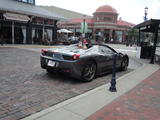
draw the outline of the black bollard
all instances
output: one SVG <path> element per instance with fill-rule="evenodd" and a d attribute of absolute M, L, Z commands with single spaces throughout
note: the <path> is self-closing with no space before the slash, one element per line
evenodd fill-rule
<path fill-rule="evenodd" d="M 116 85 L 116 60 L 117 54 L 113 54 L 112 58 L 113 57 L 112 71 L 112 78 L 110 84 L 111 82 L 111 85 L 109 89 L 109 91 L 113 92 L 117 92 Z"/>

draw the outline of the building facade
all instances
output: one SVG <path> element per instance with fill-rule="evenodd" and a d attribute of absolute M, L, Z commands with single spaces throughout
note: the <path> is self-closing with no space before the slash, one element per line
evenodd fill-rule
<path fill-rule="evenodd" d="M 6 44 L 47 44 L 54 43 L 54 42 L 57 38 L 57 21 L 63 19 L 65 19 L 64 18 L 52 12 L 52 13 L 40 7 L 35 5 L 35 0 L 0 0 L 0 38 L 4 40 Z"/>
<path fill-rule="evenodd" d="M 121 43 L 126 41 L 128 36 L 128 32 L 134 25 L 134 24 L 124 21 L 120 18 L 119 20 L 118 17 L 118 12 L 112 7 L 108 5 L 104 5 L 97 8 L 97 10 L 93 13 L 93 17 L 89 18 L 85 17 L 85 16 L 82 18 L 76 18 L 69 20 L 71 21 L 64 22 L 60 22 L 59 25 L 60 28 L 65 28 L 73 31 L 74 33 L 75 31 L 75 35 L 80 35 L 81 24 L 85 21 L 88 25 L 88 30 L 87 34 L 90 35 L 94 36 L 96 39 L 96 36 L 101 36 L 104 40 L 106 42 L 117 42 Z"/>
<path fill-rule="evenodd" d="M 26 3 L 35 5 L 35 0 L 15 0 L 17 1 Z"/>

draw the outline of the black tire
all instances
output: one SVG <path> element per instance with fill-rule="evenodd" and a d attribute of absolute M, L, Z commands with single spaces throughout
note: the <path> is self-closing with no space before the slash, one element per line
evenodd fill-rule
<path fill-rule="evenodd" d="M 128 66 L 128 58 L 124 58 L 121 63 L 121 69 L 122 71 L 126 71 Z"/>
<path fill-rule="evenodd" d="M 82 80 L 86 82 L 89 82 L 93 80 L 96 74 L 96 71 L 97 67 L 95 62 L 91 61 L 89 61 L 84 67 L 82 71 Z"/>

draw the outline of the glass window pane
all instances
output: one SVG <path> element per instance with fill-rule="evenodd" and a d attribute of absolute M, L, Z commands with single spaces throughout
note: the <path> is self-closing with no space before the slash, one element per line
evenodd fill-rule
<path fill-rule="evenodd" d="M 34 2 L 34 0 L 28 0 L 30 1 L 28 2 L 33 4 Z"/>
<path fill-rule="evenodd" d="M 27 2 L 27 0 L 22 0 L 23 2 Z"/>

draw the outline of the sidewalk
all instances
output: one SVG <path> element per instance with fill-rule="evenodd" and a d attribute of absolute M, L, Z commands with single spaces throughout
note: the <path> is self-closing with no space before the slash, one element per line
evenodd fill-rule
<path fill-rule="evenodd" d="M 159 114 L 160 114 L 160 73 L 160 69 L 154 73 L 143 81 L 133 89 L 122 96 L 113 101 L 111 104 L 105 106 L 101 109 L 86 119 L 87 120 L 160 120 Z"/>
<path fill-rule="evenodd" d="M 160 70 L 158 65 L 155 65 L 146 63 L 141 67 L 139 68 L 134 71 L 127 74 L 118 79 L 117 80 L 117 92 L 112 93 L 108 91 L 110 84 L 104 85 L 81 95 L 63 102 L 47 109 L 23 119 L 24 120 L 159 120 L 158 116 L 160 113 L 160 108 L 159 104 L 160 100 Z"/>

